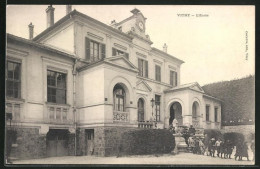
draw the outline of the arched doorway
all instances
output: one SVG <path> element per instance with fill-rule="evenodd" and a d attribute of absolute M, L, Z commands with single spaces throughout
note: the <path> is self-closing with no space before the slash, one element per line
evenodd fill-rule
<path fill-rule="evenodd" d="M 144 121 L 144 101 L 141 97 L 138 101 L 138 122 L 140 122 Z"/>
<path fill-rule="evenodd" d="M 178 123 L 179 126 L 183 125 L 182 109 L 182 107 L 180 103 L 179 102 L 175 102 L 171 105 L 170 110 L 170 114 L 169 125 L 171 125 L 172 124 L 174 119 L 176 119 Z"/>
<path fill-rule="evenodd" d="M 199 118 L 200 112 L 199 105 L 197 101 L 194 101 L 192 107 L 192 125 L 195 127 L 199 127 Z"/>

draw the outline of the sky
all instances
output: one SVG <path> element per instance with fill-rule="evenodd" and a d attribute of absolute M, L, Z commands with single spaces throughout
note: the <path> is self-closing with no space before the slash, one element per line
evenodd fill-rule
<path fill-rule="evenodd" d="M 223 81 L 236 79 L 255 74 L 255 6 L 213 6 L 169 5 L 72 5 L 72 10 L 76 10 L 104 23 L 109 25 L 112 20 L 120 21 L 132 15 L 131 10 L 135 8 L 139 9 L 146 18 L 146 34 L 149 35 L 154 47 L 162 50 L 165 42 L 168 47 L 168 53 L 184 61 L 181 66 L 180 83 L 184 84 L 193 82 L 197 82 L 202 86 L 206 84 Z M 34 26 L 34 37 L 46 29 L 46 11 L 47 5 L 8 5 L 6 11 L 6 32 L 21 37 L 29 39 L 28 25 L 32 22 Z M 62 18 L 66 13 L 66 5 L 52 5 L 55 9 L 55 22 Z M 190 17 L 180 17 L 180 14 L 190 14 Z M 196 17 L 196 14 L 208 15 L 208 17 Z"/>

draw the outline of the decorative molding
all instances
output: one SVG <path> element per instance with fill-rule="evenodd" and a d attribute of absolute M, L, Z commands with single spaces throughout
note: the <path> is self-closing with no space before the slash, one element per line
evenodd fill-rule
<path fill-rule="evenodd" d="M 29 52 L 23 51 L 16 49 L 8 47 L 7 48 L 7 55 L 10 54 L 12 54 L 22 56 L 28 56 L 29 54 Z"/>
<path fill-rule="evenodd" d="M 67 70 L 55 67 L 47 65 L 47 69 L 49 70 L 58 71 L 56 72 L 66 73 L 67 75 L 68 71 Z"/>
<path fill-rule="evenodd" d="M 168 66 L 170 69 L 177 70 L 177 68 L 171 65 Z"/>
<path fill-rule="evenodd" d="M 8 55 L 6 60 L 8 61 L 12 61 L 15 62 L 22 63 L 22 59 L 17 58 L 9 56 Z"/>
<path fill-rule="evenodd" d="M 113 37 L 109 34 L 106 34 L 107 39 L 108 38 L 112 38 Z"/>
<path fill-rule="evenodd" d="M 142 57 L 147 58 L 147 56 L 141 53 L 137 52 L 136 53 L 137 55 Z"/>
<path fill-rule="evenodd" d="M 115 46 L 121 49 L 126 50 L 127 50 L 127 47 L 121 45 L 116 43 L 114 43 L 114 47 Z"/>
<path fill-rule="evenodd" d="M 164 63 L 158 60 L 154 59 L 153 59 L 153 61 L 157 63 L 162 65 Z"/>
<path fill-rule="evenodd" d="M 74 67 L 71 65 L 74 63 L 70 63 L 62 61 L 47 57 L 43 56 L 41 56 L 42 60 L 49 63 L 60 65 L 65 66 L 70 68 Z"/>
<path fill-rule="evenodd" d="M 90 32 L 87 32 L 87 35 L 93 38 L 103 41 L 104 38 L 94 34 Z"/>

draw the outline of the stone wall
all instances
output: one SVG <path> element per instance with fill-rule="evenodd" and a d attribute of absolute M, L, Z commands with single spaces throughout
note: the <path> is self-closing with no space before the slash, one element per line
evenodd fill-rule
<path fill-rule="evenodd" d="M 86 147 L 85 142 L 85 129 L 81 128 L 78 128 L 76 131 L 76 148 L 77 146 L 76 155 L 78 156 L 85 155 L 85 145 Z"/>
<path fill-rule="evenodd" d="M 68 155 L 70 156 L 74 156 L 75 154 L 75 134 L 69 134 L 68 143 Z"/>
<path fill-rule="evenodd" d="M 11 157 L 14 157 L 20 159 L 26 159 L 39 158 L 46 157 L 46 135 L 40 135 L 39 133 L 39 129 L 35 128 L 20 128 L 16 130 L 17 132 L 17 137 L 16 144 L 19 146 L 15 147 L 12 147 L 11 153 Z"/>

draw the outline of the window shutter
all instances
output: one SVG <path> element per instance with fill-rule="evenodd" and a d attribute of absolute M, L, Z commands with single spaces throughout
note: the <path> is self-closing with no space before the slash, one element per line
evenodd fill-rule
<path fill-rule="evenodd" d="M 105 55 L 106 51 L 106 47 L 105 44 L 101 44 L 101 58 L 103 59 L 106 57 L 106 53 Z"/>
<path fill-rule="evenodd" d="M 86 37 L 85 40 L 85 54 L 86 60 L 88 60 L 89 62 L 90 58 L 90 39 Z"/>
<path fill-rule="evenodd" d="M 161 68 L 162 67 L 158 66 L 158 75 L 159 79 L 157 80 L 161 81 Z"/>
<path fill-rule="evenodd" d="M 177 80 L 178 76 L 177 78 L 177 72 L 175 72 L 175 86 L 177 86 Z"/>
<path fill-rule="evenodd" d="M 148 77 L 148 61 L 144 61 L 145 65 L 145 77 Z"/>
<path fill-rule="evenodd" d="M 173 73 L 174 72 L 170 71 L 170 85 L 173 85 Z"/>
<path fill-rule="evenodd" d="M 138 58 L 138 67 L 139 71 L 138 75 L 142 76 L 142 64 L 141 59 Z"/>
<path fill-rule="evenodd" d="M 112 56 L 116 56 L 116 49 L 114 48 L 112 48 Z"/>

